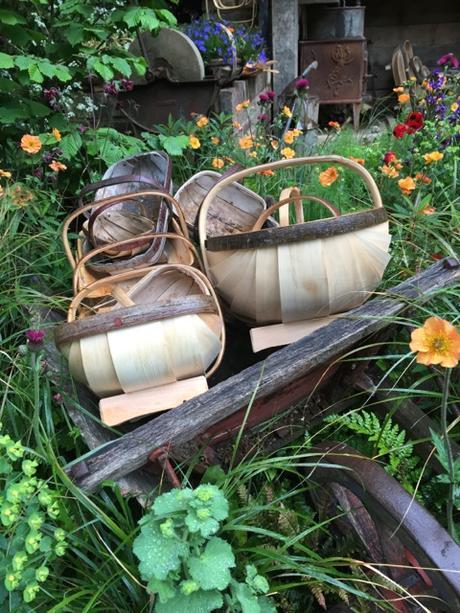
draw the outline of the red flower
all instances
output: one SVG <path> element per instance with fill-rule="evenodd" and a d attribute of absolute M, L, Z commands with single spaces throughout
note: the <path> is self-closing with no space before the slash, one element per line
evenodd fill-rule
<path fill-rule="evenodd" d="M 396 161 L 397 157 L 395 153 L 393 151 L 389 151 L 387 152 L 386 152 L 383 159 L 384 159 L 384 163 L 388 165 L 395 161 Z"/>
<path fill-rule="evenodd" d="M 394 129 L 393 131 L 393 135 L 397 138 L 401 138 L 406 134 L 408 133 L 408 129 L 407 125 L 403 124 L 397 124 Z"/>
<path fill-rule="evenodd" d="M 408 128 L 408 133 L 411 134 L 419 130 L 424 127 L 423 114 L 420 112 L 411 112 L 404 123 Z"/>

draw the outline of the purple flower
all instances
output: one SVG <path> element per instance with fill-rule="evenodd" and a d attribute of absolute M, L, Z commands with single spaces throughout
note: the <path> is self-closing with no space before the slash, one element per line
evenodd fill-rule
<path fill-rule="evenodd" d="M 118 88 L 116 83 L 114 82 L 116 81 L 105 82 L 103 90 L 105 94 L 112 96 L 117 96 L 118 92 Z"/>
<path fill-rule="evenodd" d="M 127 92 L 132 91 L 134 88 L 134 83 L 132 80 L 126 79 L 122 79 L 120 84 L 122 89 Z"/>
<path fill-rule="evenodd" d="M 274 91 L 270 90 L 266 92 L 265 92 L 269 99 L 273 101 L 275 99 L 276 95 Z"/>
<path fill-rule="evenodd" d="M 269 116 L 266 114 L 260 114 L 258 117 L 259 120 L 263 122 L 267 121 L 269 120 Z"/>
<path fill-rule="evenodd" d="M 88 127 L 83 125 L 84 124 L 80 124 L 78 127 L 79 132 L 82 134 L 88 130 L 89 129 Z"/>
<path fill-rule="evenodd" d="M 269 102 L 270 98 L 268 97 L 267 93 L 261 93 L 259 96 L 259 101 L 263 103 L 265 103 Z"/>
<path fill-rule="evenodd" d="M 301 78 L 295 82 L 295 88 L 298 90 L 304 89 L 308 87 L 309 86 L 309 82 L 307 79 Z"/>
<path fill-rule="evenodd" d="M 42 161 L 46 164 L 48 164 L 52 162 L 53 160 L 53 154 L 50 152 L 45 152 L 42 156 Z"/>
<path fill-rule="evenodd" d="M 441 56 L 437 62 L 437 64 L 441 66 L 446 64 L 450 66 L 455 69 L 456 69 L 460 68 L 460 62 L 452 52 L 451 52 Z"/>
<path fill-rule="evenodd" d="M 36 167 L 33 171 L 33 175 L 38 178 L 41 179 L 43 176 L 43 171 L 40 167 Z"/>
<path fill-rule="evenodd" d="M 41 345 L 43 341 L 45 334 L 46 333 L 42 330 L 34 329 L 29 329 L 31 330 L 27 330 L 25 334 L 29 344 L 34 347 L 37 347 Z"/>

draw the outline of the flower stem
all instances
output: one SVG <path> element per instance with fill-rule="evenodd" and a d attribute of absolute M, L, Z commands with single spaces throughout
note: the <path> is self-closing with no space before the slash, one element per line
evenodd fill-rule
<path fill-rule="evenodd" d="M 454 465 L 452 451 L 448 432 L 447 415 L 447 408 L 449 392 L 449 388 L 452 369 L 450 368 L 446 368 L 444 378 L 442 394 L 441 417 L 441 427 L 447 458 L 447 465 L 449 481 L 449 490 L 447 504 L 447 518 L 448 530 L 453 539 L 456 540 L 456 535 L 455 526 L 453 518 L 453 506 L 454 484 L 455 475 L 454 474 Z"/>

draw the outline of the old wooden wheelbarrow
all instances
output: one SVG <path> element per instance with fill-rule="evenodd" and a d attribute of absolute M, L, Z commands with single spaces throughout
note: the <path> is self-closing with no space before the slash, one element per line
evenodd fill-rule
<path fill-rule="evenodd" d="M 413 301 L 424 301 L 437 290 L 456 283 L 460 275 L 459 262 L 453 258 L 446 258 L 332 322 L 321 329 L 284 348 L 265 355 L 261 360 L 217 383 L 208 391 L 163 414 L 131 428 L 127 427 L 116 438 L 87 415 L 92 402 L 87 390 L 78 388 L 79 402 L 86 410 L 79 411 L 67 379 L 67 395 L 62 380 L 62 361 L 58 353 L 50 349 L 47 361 L 62 392 L 70 415 L 82 432 L 91 450 L 67 466 L 66 470 L 71 479 L 87 493 L 98 489 L 105 480 L 118 480 L 123 491 L 144 495 L 151 493 L 157 483 L 150 467 L 158 462 L 174 484 L 178 484 L 172 462 L 186 462 L 200 452 L 202 464 L 225 463 L 233 446 L 232 441 L 244 425 L 246 438 L 240 438 L 241 454 L 256 446 L 272 450 L 301 435 L 307 427 L 321 420 L 325 413 L 322 395 L 337 394 L 345 387 L 344 400 L 334 399 L 334 412 L 350 407 L 350 385 L 363 386 L 362 367 L 355 368 L 340 359 L 352 353 L 369 356 L 369 348 L 363 352 L 363 345 L 375 345 L 376 336 L 387 328 L 391 320 L 408 310 Z M 320 456 L 318 467 L 308 477 L 323 484 L 339 504 L 355 507 L 350 519 L 357 535 L 369 516 L 382 544 L 397 530 L 398 540 L 392 551 L 376 545 L 371 553 L 380 552 L 384 562 L 395 565 L 395 555 L 404 555 L 408 566 L 440 599 L 433 610 L 460 610 L 460 549 L 433 517 L 391 478 L 378 471 L 369 459 L 356 457 L 336 444 L 325 443 L 317 449 Z M 411 430 L 411 423 L 421 422 L 427 431 L 434 426 L 421 412 L 414 418 L 417 407 L 412 407 L 409 422 L 403 425 Z M 275 427 L 258 439 L 260 427 L 275 417 L 279 418 Z M 352 470 L 325 473 L 324 462 L 345 466 Z M 239 350 L 240 361 L 244 361 L 244 354 Z"/>

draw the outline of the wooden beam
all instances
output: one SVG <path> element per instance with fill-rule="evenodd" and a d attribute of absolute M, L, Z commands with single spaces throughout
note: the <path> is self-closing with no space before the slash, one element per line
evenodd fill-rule
<path fill-rule="evenodd" d="M 308 374 L 318 366 L 344 353 L 371 334 L 387 326 L 390 318 L 400 314 L 414 300 L 426 300 L 434 291 L 455 283 L 460 275 L 458 261 L 453 258 L 447 258 L 386 292 L 384 297 L 374 299 L 307 337 L 270 355 L 265 361 L 255 364 L 215 386 L 209 391 L 146 423 L 109 444 L 86 455 L 84 460 L 77 460 L 67 467 L 67 472 L 84 491 L 95 491 L 104 480 L 118 478 L 142 466 L 152 451 L 169 444 L 180 445 L 196 437 L 206 429 L 246 406 L 254 395 L 259 398 L 272 394 L 292 382 Z"/>

